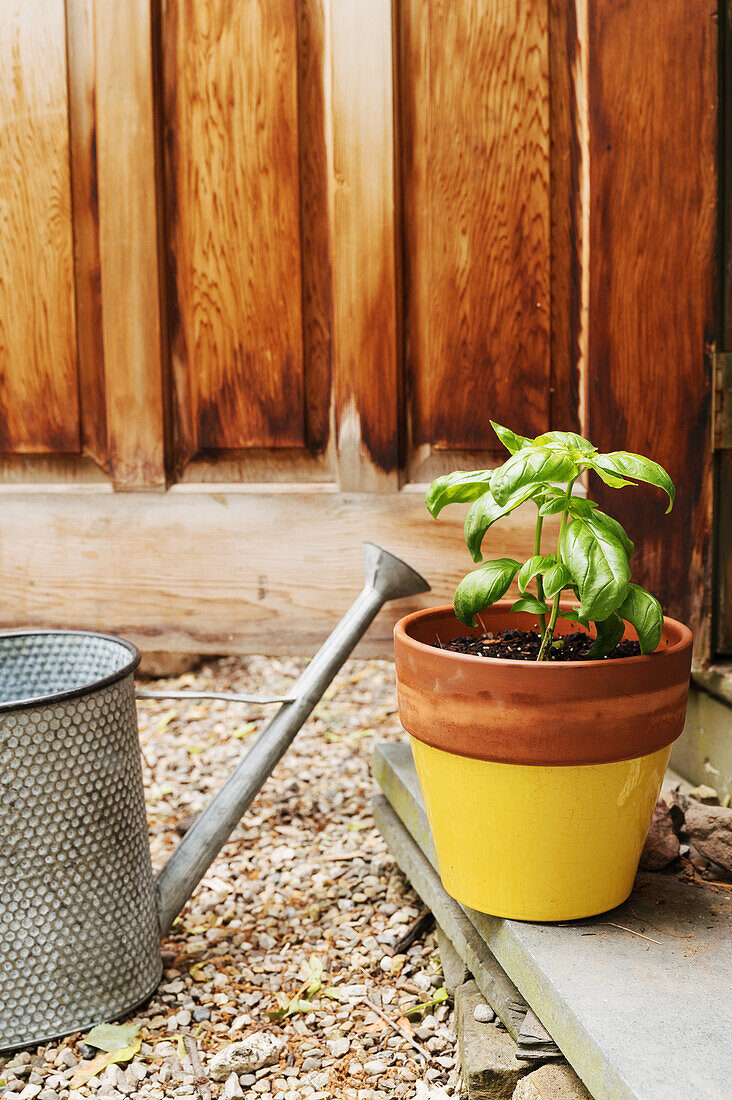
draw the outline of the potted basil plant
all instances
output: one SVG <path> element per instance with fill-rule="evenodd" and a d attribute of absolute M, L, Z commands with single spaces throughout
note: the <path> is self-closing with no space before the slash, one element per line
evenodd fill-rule
<path fill-rule="evenodd" d="M 670 752 L 684 725 L 693 638 L 688 627 L 664 615 L 657 599 L 631 580 L 632 541 L 619 522 L 577 492 L 580 477 L 590 469 L 615 489 L 643 482 L 664 490 L 673 506 L 675 488 L 667 472 L 652 459 L 622 451 L 603 454 L 576 433 L 554 431 L 529 439 L 492 424 L 511 456 L 498 469 L 454 473 L 438 478 L 427 491 L 426 504 L 434 518 L 448 503 L 470 503 L 464 527 L 467 546 L 477 566 L 458 585 L 452 605 L 422 610 L 403 618 L 394 629 L 400 719 L 409 734 L 446 890 L 473 909 L 511 918 L 544 921 L 587 917 L 619 905 L 629 895 Z M 528 501 L 537 508 L 533 551 L 523 563 L 506 557 L 483 562 L 483 540 L 494 524 Z M 545 520 L 559 516 L 555 544 L 546 546 Z M 516 579 L 518 599 L 502 599 Z"/>

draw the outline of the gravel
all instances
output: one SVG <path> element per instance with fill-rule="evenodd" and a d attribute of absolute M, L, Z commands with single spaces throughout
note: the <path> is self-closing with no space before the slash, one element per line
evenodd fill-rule
<path fill-rule="evenodd" d="M 110 1066 L 86 1084 L 70 1089 L 73 1073 L 91 1051 L 82 1048 L 83 1034 L 0 1059 L 0 1097 L 49 1100 L 207 1098 L 238 1095 L 232 1080 L 213 1080 L 212 1063 L 230 1045 L 263 1033 L 279 1043 L 277 1061 L 236 1074 L 243 1095 L 264 1100 L 370 1100 L 461 1093 L 451 1004 L 439 1003 L 407 1018 L 404 1012 L 430 1000 L 443 981 L 434 931 L 424 936 L 398 957 L 390 952 L 423 908 L 391 858 L 371 819 L 369 761 L 376 741 L 400 740 L 392 663 L 352 660 L 347 663 L 209 871 L 163 945 L 164 977 L 153 999 L 129 1019 L 140 1024 L 141 1051 L 131 1064 Z M 157 870 L 265 724 L 273 709 L 235 703 L 145 700 L 138 704 L 152 855 Z M 304 660 L 257 657 L 210 660 L 194 673 L 155 682 L 156 687 L 284 693 L 304 667 Z M 429 1064 L 408 1039 L 408 1035 L 429 1053 Z"/>

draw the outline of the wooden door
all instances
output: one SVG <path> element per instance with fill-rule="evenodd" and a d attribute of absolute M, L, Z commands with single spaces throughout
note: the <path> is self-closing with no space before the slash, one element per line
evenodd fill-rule
<path fill-rule="evenodd" d="M 641 546 L 640 572 L 669 608 L 696 624 L 700 656 L 709 652 L 711 471 L 706 343 L 713 338 L 717 46 L 714 12 L 695 0 L 520 0 L 163 0 L 66 0 L 5 4 L 0 23 L 6 63 L 0 70 L 0 172 L 8 182 L 0 227 L 0 478 L 4 484 L 0 547 L 5 625 L 76 625 L 121 631 L 148 648 L 211 652 L 312 651 L 361 585 L 360 540 L 380 540 L 424 572 L 442 602 L 469 565 L 458 507 L 434 524 L 421 503 L 426 483 L 443 470 L 501 462 L 490 418 L 532 435 L 554 426 L 585 431 L 603 447 L 644 450 L 668 465 L 680 488 L 675 512 L 663 521 L 646 494 L 615 494 L 612 504 Z M 495 530 L 495 554 L 525 554 L 534 520 L 521 509 Z M 364 648 L 385 654 L 399 607 L 382 614 Z"/>

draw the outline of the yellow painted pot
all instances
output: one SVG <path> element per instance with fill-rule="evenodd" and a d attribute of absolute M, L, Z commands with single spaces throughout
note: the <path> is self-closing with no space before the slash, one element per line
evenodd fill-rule
<path fill-rule="evenodd" d="M 631 892 L 639 858 L 669 758 L 670 746 L 636 759 L 609 763 L 569 766 L 534 766 L 485 761 L 446 752 L 412 738 L 412 749 L 436 847 L 441 878 L 448 894 L 473 909 L 499 916 L 532 921 L 566 920 L 601 913 L 622 903 Z"/>
<path fill-rule="evenodd" d="M 395 651 L 400 718 L 411 739 L 414 758 L 433 835 L 443 884 L 450 895 L 473 909 L 512 919 L 554 921 L 588 917 L 615 907 L 628 898 L 674 740 L 684 727 L 693 635 L 684 625 L 666 617 L 659 649 L 651 655 L 610 660 L 533 662 L 493 659 L 444 650 L 445 641 L 468 632 L 449 607 L 422 610 L 402 619 L 395 628 Z M 531 615 L 510 613 L 511 601 L 502 601 L 480 614 L 487 631 L 536 628 Z M 563 620 L 559 630 L 573 629 Z"/>

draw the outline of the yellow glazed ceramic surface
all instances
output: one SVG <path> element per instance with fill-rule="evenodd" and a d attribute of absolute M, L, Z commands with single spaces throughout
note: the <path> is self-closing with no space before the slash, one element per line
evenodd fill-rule
<path fill-rule="evenodd" d="M 572 766 L 541 766 L 498 763 L 452 754 L 411 738 L 412 748 L 436 848 L 443 885 L 452 896 L 469 907 L 493 915 L 533 921 L 553 921 L 580 918 L 607 911 L 623 902 L 631 892 L 638 861 L 670 755 L 670 746 L 645 756 L 618 762 Z"/>

